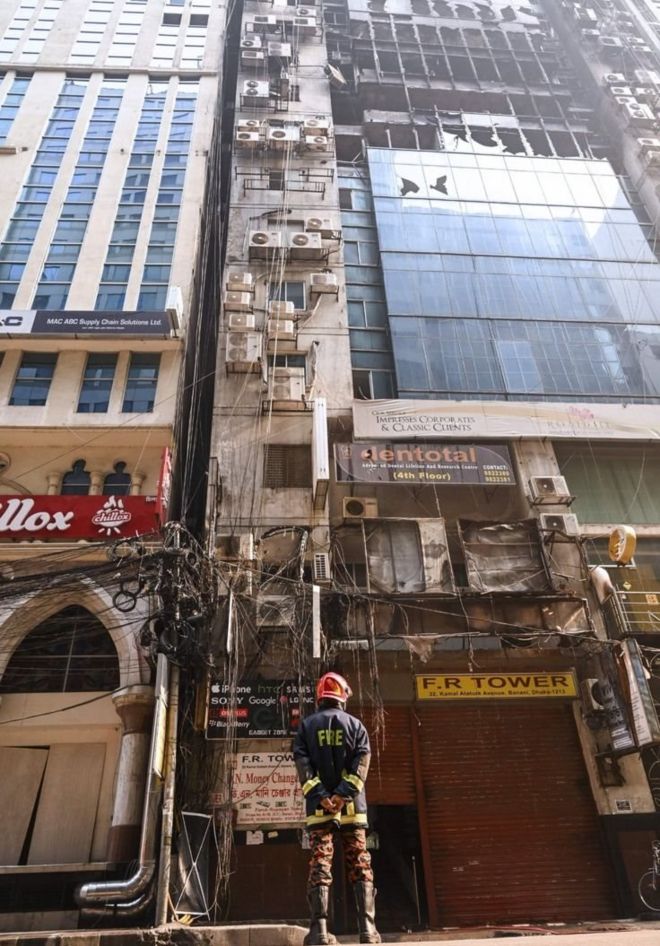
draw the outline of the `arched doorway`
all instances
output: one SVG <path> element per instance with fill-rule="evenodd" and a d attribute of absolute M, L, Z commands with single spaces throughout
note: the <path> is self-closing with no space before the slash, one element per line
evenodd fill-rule
<path fill-rule="evenodd" d="M 0 782 L 0 864 L 12 866 L 82 864 L 104 858 L 112 803 L 112 782 L 119 744 L 119 723 L 110 694 L 120 685 L 120 665 L 113 640 L 101 620 L 81 605 L 71 605 L 51 614 L 23 637 L 10 658 L 0 682 L 0 691 L 3 695 L 3 723 L 0 748 L 0 769 L 5 774 Z"/>

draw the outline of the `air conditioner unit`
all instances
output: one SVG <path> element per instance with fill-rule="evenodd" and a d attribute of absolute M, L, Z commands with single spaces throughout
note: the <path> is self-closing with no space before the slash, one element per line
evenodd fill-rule
<path fill-rule="evenodd" d="M 329 218 L 311 217 L 305 219 L 305 232 L 319 233 L 323 239 L 332 240 L 341 240 L 341 232 Z"/>
<path fill-rule="evenodd" d="M 655 114 L 649 106 L 639 103 L 629 103 L 622 106 L 624 111 L 632 123 L 641 124 L 655 124 Z"/>
<path fill-rule="evenodd" d="M 267 53 L 269 58 L 278 58 L 282 60 L 290 60 L 292 55 L 290 43 L 270 41 L 267 46 Z"/>
<path fill-rule="evenodd" d="M 255 32 L 272 32 L 277 30 L 278 26 L 276 17 L 271 15 L 256 15 L 246 22 L 251 23 Z"/>
<path fill-rule="evenodd" d="M 625 74 L 621 73 L 611 73 L 604 76 L 604 83 L 609 86 L 612 85 L 621 85 L 625 84 L 626 80 Z"/>
<path fill-rule="evenodd" d="M 218 534 L 216 538 L 216 547 L 219 553 L 224 559 L 235 560 L 243 559 L 249 561 L 254 561 L 255 557 L 254 538 L 253 533 L 239 534 L 230 533 L 228 534 Z"/>
<path fill-rule="evenodd" d="M 378 518 L 378 500 L 374 497 L 343 497 L 342 504 L 342 513 L 344 521 L 353 521 L 368 518 Z"/>
<path fill-rule="evenodd" d="M 271 127 L 268 129 L 266 138 L 268 147 L 275 150 L 286 150 L 294 143 L 299 142 L 300 138 L 299 129 L 293 125 L 281 128 L 275 128 Z"/>
<path fill-rule="evenodd" d="M 267 324 L 267 332 L 268 340 L 279 341 L 293 341 L 296 337 L 295 322 L 291 320 L 270 319 Z"/>
<path fill-rule="evenodd" d="M 181 288 L 177 286 L 170 286 L 167 291 L 166 297 L 165 308 L 167 314 L 170 318 L 172 323 L 172 328 L 176 329 L 180 327 L 183 314 L 183 300 Z"/>
<path fill-rule="evenodd" d="M 300 35 L 308 35 L 315 34 L 317 30 L 317 21 L 315 17 L 296 17 L 293 18 L 293 24 L 294 30 L 297 30 Z"/>
<path fill-rule="evenodd" d="M 643 37 L 629 36 L 626 39 L 626 44 L 631 47 L 636 48 L 642 47 L 647 45 L 647 42 Z"/>
<path fill-rule="evenodd" d="M 560 535 L 572 537 L 579 535 L 579 523 L 576 515 L 572 514 L 541 514 L 540 519 L 541 529 L 545 532 L 559 533 Z"/>
<path fill-rule="evenodd" d="M 252 314 L 236 312 L 232 312 L 229 316 L 228 323 L 228 328 L 230 332 L 239 331 L 249 331 L 253 332 L 255 329 L 255 316 Z"/>
<path fill-rule="evenodd" d="M 298 260 L 315 260 L 323 258 L 324 254 L 321 237 L 319 233 L 292 232 L 289 237 L 289 252 L 291 259 Z"/>
<path fill-rule="evenodd" d="M 601 35 L 599 38 L 599 45 L 604 49 L 623 49 L 623 44 L 622 40 L 618 37 L 614 36 L 605 36 Z"/>
<path fill-rule="evenodd" d="M 631 87 L 622 85 L 616 86 L 611 86 L 607 89 L 611 94 L 617 97 L 626 96 L 626 97 L 633 96 L 632 89 Z"/>
<path fill-rule="evenodd" d="M 246 132 L 259 132 L 262 124 L 261 120 L 257 119 L 239 119 L 236 126 L 237 131 Z"/>
<path fill-rule="evenodd" d="M 600 701 L 599 696 L 600 696 L 599 689 L 600 681 L 596 678 L 587 678 L 580 681 L 580 695 L 581 701 L 586 712 L 591 713 L 595 712 L 599 713 L 603 712 L 603 705 Z"/>
<path fill-rule="evenodd" d="M 295 597 L 291 595 L 269 595 L 259 594 L 256 599 L 256 623 L 258 627 L 292 627 L 295 615 Z"/>
<path fill-rule="evenodd" d="M 279 253 L 282 249 L 282 233 L 278 231 L 268 231 L 256 230 L 249 233 L 249 255 L 250 259 L 271 259 Z"/>
<path fill-rule="evenodd" d="M 258 132 L 250 131 L 237 131 L 235 135 L 235 141 L 237 148 L 244 149 L 253 149 L 259 146 L 262 140 L 260 135 Z"/>
<path fill-rule="evenodd" d="M 226 311 L 239 312 L 251 312 L 253 308 L 253 295 L 248 292 L 239 292 L 231 290 L 225 293 L 224 300 L 224 308 Z"/>
<path fill-rule="evenodd" d="M 268 305 L 268 314 L 270 319 L 293 319 L 295 315 L 295 307 L 292 301 L 271 300 Z"/>
<path fill-rule="evenodd" d="M 649 148 L 660 148 L 660 138 L 650 137 L 637 137 L 637 143 L 642 151 Z"/>
<path fill-rule="evenodd" d="M 618 105 L 623 106 L 627 106 L 631 105 L 635 106 L 640 104 L 636 98 L 636 97 L 631 94 L 629 95 L 622 95 L 616 96 L 614 100 Z"/>
<path fill-rule="evenodd" d="M 265 56 L 264 51 L 247 49 L 241 52 L 241 64 L 245 67 L 252 67 L 254 68 L 263 66 L 265 63 Z"/>
<path fill-rule="evenodd" d="M 317 10 L 305 7 L 297 7 L 295 10 L 295 17 L 312 17 L 316 19 Z"/>
<path fill-rule="evenodd" d="M 327 273 L 312 273 L 310 277 L 310 287 L 312 293 L 321 294 L 336 294 L 338 291 L 338 279 L 336 273 Z"/>
<path fill-rule="evenodd" d="M 304 410 L 305 378 L 305 369 L 301 367 L 273 367 L 272 372 L 272 378 L 269 388 L 270 403 L 274 409 L 287 410 Z"/>
<path fill-rule="evenodd" d="M 583 38 L 589 42 L 597 41 L 600 37 L 600 30 L 593 28 L 580 28 L 580 34 Z"/>
<path fill-rule="evenodd" d="M 660 167 L 660 149 L 649 149 L 644 152 L 644 162 L 646 166 L 650 168 L 656 168 Z"/>
<path fill-rule="evenodd" d="M 312 136 L 306 135 L 304 139 L 305 146 L 305 150 L 312 152 L 327 152 L 329 149 L 329 140 L 321 135 Z"/>
<path fill-rule="evenodd" d="M 637 69 L 634 74 L 637 81 L 643 85 L 649 84 L 653 86 L 657 86 L 660 85 L 660 72 L 652 70 L 641 69 Z"/>
<path fill-rule="evenodd" d="M 251 34 L 242 38 L 240 45 L 241 49 L 251 50 L 258 50 L 262 48 L 262 40 L 259 35 Z"/>
<path fill-rule="evenodd" d="M 227 289 L 236 292 L 245 292 L 250 293 L 254 292 L 255 285 L 253 273 L 247 272 L 232 272 L 227 275 Z"/>
<path fill-rule="evenodd" d="M 256 371 L 262 355 L 262 337 L 259 333 L 245 332 L 230 332 L 227 336 L 226 356 L 225 358 L 227 369 L 236 372 L 243 372 Z"/>
<path fill-rule="evenodd" d="M 314 584 L 325 585 L 331 584 L 332 580 L 330 557 L 327 552 L 314 552 L 312 562 L 312 580 Z"/>
<path fill-rule="evenodd" d="M 244 104 L 258 107 L 263 106 L 268 104 L 270 97 L 270 85 L 268 81 L 248 80 L 243 83 L 242 99 Z"/>
<path fill-rule="evenodd" d="M 304 120 L 303 129 L 303 134 L 313 136 L 329 136 L 330 122 L 327 118 L 318 118 L 312 117 Z"/>
<path fill-rule="evenodd" d="M 565 478 L 561 476 L 535 476 L 530 478 L 529 482 L 531 499 L 534 504 L 565 504 L 570 502 L 572 498 L 566 482 Z"/>

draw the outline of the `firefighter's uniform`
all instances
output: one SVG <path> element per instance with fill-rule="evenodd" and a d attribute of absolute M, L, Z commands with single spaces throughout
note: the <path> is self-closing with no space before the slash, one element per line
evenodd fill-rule
<path fill-rule="evenodd" d="M 367 806 L 364 785 L 370 764 L 370 746 L 367 731 L 362 723 L 338 706 L 323 706 L 315 713 L 302 721 L 294 743 L 294 756 L 306 805 L 306 823 L 309 830 L 311 853 L 309 886 L 330 886 L 332 882 L 333 837 L 336 829 L 340 827 L 345 859 L 350 883 L 373 882 L 370 856 L 366 848 Z M 322 799 L 337 795 L 347 799 L 341 811 L 332 814 L 322 807 Z"/>

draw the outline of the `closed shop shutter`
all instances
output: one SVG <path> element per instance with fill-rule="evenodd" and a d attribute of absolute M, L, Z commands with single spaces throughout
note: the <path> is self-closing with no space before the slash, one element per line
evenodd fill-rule
<path fill-rule="evenodd" d="M 413 759 L 411 749 L 410 726 L 410 709 L 404 706 L 385 706 L 385 727 L 379 732 L 373 711 L 365 711 L 359 714 L 369 732 L 372 748 L 372 759 L 370 772 L 367 784 L 367 800 L 370 805 L 407 805 L 416 803 Z"/>
<path fill-rule="evenodd" d="M 416 707 L 421 726 L 418 730 L 430 841 L 433 882 L 441 925 L 461 926 L 494 923 L 577 920 L 614 916 L 613 895 L 598 821 L 570 706 L 526 701 L 511 705 L 505 704 Z"/>

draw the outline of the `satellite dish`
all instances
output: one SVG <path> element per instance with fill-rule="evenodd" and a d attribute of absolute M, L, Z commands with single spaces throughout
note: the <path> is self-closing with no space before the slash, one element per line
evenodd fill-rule
<path fill-rule="evenodd" d="M 328 77 L 332 86 L 339 89 L 347 87 L 347 82 L 340 70 L 330 64 L 326 64 L 324 68 L 325 73 Z"/>

